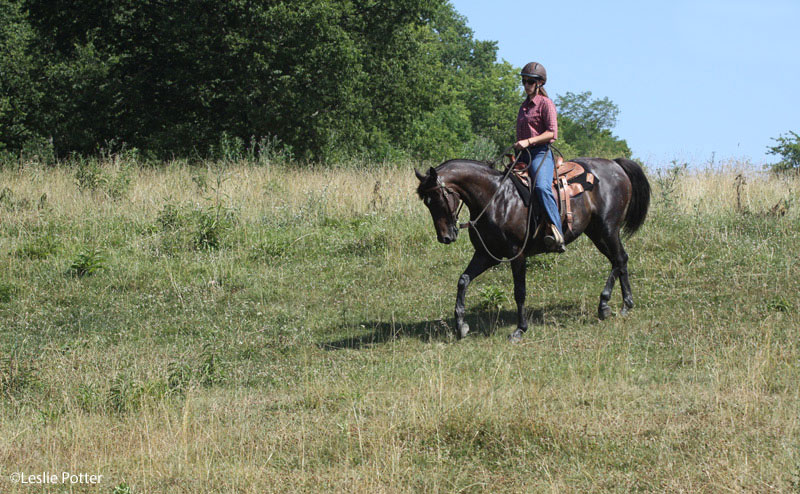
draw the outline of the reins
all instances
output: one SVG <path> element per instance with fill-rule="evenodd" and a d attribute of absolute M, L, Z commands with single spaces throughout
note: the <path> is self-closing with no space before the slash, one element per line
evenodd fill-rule
<path fill-rule="evenodd" d="M 471 220 L 464 224 L 460 225 L 460 228 L 468 227 L 473 229 L 481 244 L 488 255 L 497 262 L 511 262 L 523 255 L 528 243 L 533 210 L 533 202 L 528 208 L 528 215 L 526 223 L 525 235 L 525 239 L 520 250 L 514 257 L 507 259 L 499 258 L 492 254 L 486 245 L 476 226 L 477 221 L 486 211 L 500 190 L 500 185 L 481 212 L 474 220 Z M 531 178 L 530 184 L 535 185 L 538 174 L 550 150 L 550 146 L 546 145 L 545 153 L 537 166 L 533 176 Z M 521 152 L 510 165 L 500 182 L 501 185 L 507 179 L 517 163 L 522 154 Z M 528 153 L 529 161 L 530 162 L 532 157 L 527 147 L 524 151 Z"/>
<path fill-rule="evenodd" d="M 525 235 L 525 239 L 520 250 L 514 257 L 507 259 L 499 258 L 492 254 L 486 245 L 476 226 L 477 222 L 483 215 L 494 200 L 497 195 L 500 191 L 500 186 L 498 187 L 481 212 L 472 220 L 458 225 L 460 229 L 467 228 L 473 229 L 484 249 L 491 258 L 498 262 L 510 262 L 515 260 L 524 254 L 526 248 L 530 238 L 530 231 L 533 209 L 533 203 L 528 208 L 528 215 L 526 223 Z M 509 177 L 523 153 L 520 153 L 509 165 L 500 181 L 500 185 Z M 534 173 L 531 179 L 530 184 L 534 185 L 539 172 L 550 150 L 550 146 L 548 143 L 547 148 Z M 458 217 L 463 207 L 464 202 L 459 197 L 460 203 L 453 216 L 454 222 L 458 224 Z M 437 187 L 443 190 L 444 194 L 454 193 L 439 179 Z M 528 162 L 531 161 L 530 149 L 523 150 L 528 153 Z M 510 147 L 504 150 L 501 157 L 512 148 Z M 493 166 L 496 161 L 488 162 Z M 449 208 L 450 204 L 447 202 Z"/>

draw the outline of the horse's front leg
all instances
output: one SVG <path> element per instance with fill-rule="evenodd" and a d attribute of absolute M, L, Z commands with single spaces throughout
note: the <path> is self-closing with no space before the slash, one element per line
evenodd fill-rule
<path fill-rule="evenodd" d="M 513 342 L 517 342 L 521 341 L 522 336 L 527 330 L 528 324 L 525 312 L 526 286 L 526 259 L 524 256 L 511 262 L 511 266 L 514 283 L 514 296 L 517 307 L 518 324 L 516 329 L 509 337 L 509 341 Z"/>
<path fill-rule="evenodd" d="M 476 251 L 467 267 L 459 279 L 457 293 L 455 310 L 456 332 L 456 336 L 460 339 L 466 336 L 469 331 L 469 325 L 464 321 L 465 309 L 465 297 L 467 288 L 474 279 L 489 268 L 497 264 L 498 262 L 483 254 Z"/>

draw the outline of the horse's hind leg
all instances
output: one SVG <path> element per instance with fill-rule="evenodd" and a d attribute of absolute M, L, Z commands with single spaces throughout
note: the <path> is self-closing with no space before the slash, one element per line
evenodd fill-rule
<path fill-rule="evenodd" d="M 469 325 L 464 321 L 465 309 L 465 297 L 467 288 L 472 280 L 491 267 L 497 264 L 497 262 L 485 255 L 476 251 L 464 272 L 459 278 L 455 310 L 456 335 L 459 339 L 465 337 L 469 331 Z"/>
<path fill-rule="evenodd" d="M 600 301 L 598 308 L 598 318 L 604 319 L 611 315 L 611 310 L 608 305 L 616 279 L 620 278 L 624 306 L 622 312 L 624 316 L 633 306 L 633 300 L 627 270 L 627 266 L 628 256 L 622 245 L 618 230 L 612 233 L 608 232 L 599 233 L 586 231 L 586 233 L 596 246 L 611 262 L 612 268 L 603 291 L 601 292 Z"/>
<path fill-rule="evenodd" d="M 623 299 L 623 304 L 622 315 L 626 315 L 630 309 L 632 309 L 634 305 L 627 269 L 627 264 L 628 256 L 620 244 L 622 250 L 624 261 L 620 270 L 619 276 Z"/>

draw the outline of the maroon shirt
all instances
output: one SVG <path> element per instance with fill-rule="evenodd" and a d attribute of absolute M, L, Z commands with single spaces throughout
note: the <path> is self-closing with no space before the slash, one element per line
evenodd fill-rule
<path fill-rule="evenodd" d="M 533 99 L 528 98 L 524 101 L 519 110 L 517 120 L 516 129 L 517 141 L 537 136 L 547 131 L 552 131 L 554 135 L 550 142 L 554 142 L 558 137 L 557 114 L 554 103 L 548 97 L 538 94 Z"/>

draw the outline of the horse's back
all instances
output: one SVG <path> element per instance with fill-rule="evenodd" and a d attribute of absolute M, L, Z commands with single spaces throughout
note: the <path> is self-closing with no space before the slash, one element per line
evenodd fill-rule
<path fill-rule="evenodd" d="M 580 164 L 587 171 L 595 176 L 594 188 L 574 198 L 572 205 L 574 218 L 573 223 L 573 230 L 567 238 L 574 239 L 586 230 L 617 228 L 625 214 L 625 210 L 631 195 L 631 182 L 623 169 L 616 161 L 600 158 L 578 158 L 569 160 Z"/>

